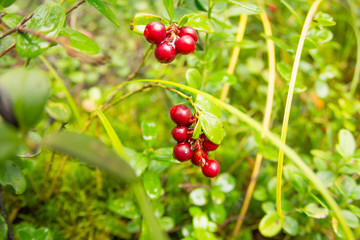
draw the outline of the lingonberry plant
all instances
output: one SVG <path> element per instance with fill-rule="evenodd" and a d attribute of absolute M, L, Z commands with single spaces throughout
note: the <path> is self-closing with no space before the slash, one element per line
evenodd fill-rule
<path fill-rule="evenodd" d="M 0 0 L 0 240 L 59 239 L 156 239 L 207 240 L 314 239 L 360 239 L 360 173 L 359 102 L 360 58 L 359 1 L 315 1 L 195 0 L 132 1 L 120 0 Z"/>

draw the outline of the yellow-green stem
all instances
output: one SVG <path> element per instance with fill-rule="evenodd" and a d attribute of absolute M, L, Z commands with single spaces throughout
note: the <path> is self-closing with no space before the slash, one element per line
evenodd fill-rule
<path fill-rule="evenodd" d="M 307 34 L 314 15 L 318 7 L 322 0 L 316 0 L 312 5 L 307 15 L 301 34 L 297 49 L 293 66 L 287 98 L 282 128 L 281 136 L 281 140 L 284 144 L 286 141 L 287 131 L 292 101 L 296 80 L 298 70 L 302 52 L 305 40 Z M 284 215 L 281 208 L 281 190 L 282 174 L 284 155 L 284 151 L 280 148 L 278 158 L 277 179 L 276 196 L 276 200 L 277 210 L 281 219 L 283 219 Z"/>

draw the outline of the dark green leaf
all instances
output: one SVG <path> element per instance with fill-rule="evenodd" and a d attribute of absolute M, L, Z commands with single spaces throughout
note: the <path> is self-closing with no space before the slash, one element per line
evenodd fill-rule
<path fill-rule="evenodd" d="M 0 217 L 0 240 L 5 240 L 7 239 L 7 235 L 8 227 L 3 217 L 2 216 L 1 214 Z"/>
<path fill-rule="evenodd" d="M 69 28 L 62 28 L 60 33 L 59 36 L 69 38 L 69 46 L 77 51 L 87 54 L 98 54 L 100 51 L 100 49 L 96 42 L 95 43 L 92 39 L 85 35 L 79 32 Z"/>
<path fill-rule="evenodd" d="M 17 26 L 21 21 L 23 18 L 22 16 L 15 13 L 11 13 L 9 14 L 8 14 L 1 18 L 1 19 L 8 27 L 13 28 Z"/>
<path fill-rule="evenodd" d="M 155 122 L 149 121 L 145 121 L 141 122 L 141 127 L 143 138 L 146 144 L 149 148 L 153 147 L 155 143 L 157 138 L 157 134 L 158 130 L 156 125 Z"/>
<path fill-rule="evenodd" d="M 21 222 L 21 223 L 15 226 L 14 231 L 16 237 L 20 240 L 27 240 L 32 239 L 36 229 L 34 229 L 36 228 L 29 223 L 27 222 Z"/>
<path fill-rule="evenodd" d="M 119 215 L 120 216 L 131 219 L 136 219 L 140 218 L 140 214 L 138 209 L 134 202 L 126 199 L 120 198 L 116 198 L 118 199 L 113 199 L 108 202 L 107 207 L 109 210 Z"/>
<path fill-rule="evenodd" d="M 52 2 L 48 2 L 40 6 L 36 9 L 32 18 L 26 24 L 27 28 L 40 32 L 44 34 L 49 37 L 57 37 L 59 33 L 65 22 L 66 17 L 66 13 L 65 9 L 61 4 L 57 4 Z M 44 52 L 50 45 L 50 43 L 44 40 L 33 35 L 29 34 L 18 33 L 16 40 L 16 48 L 19 55 L 24 57 L 33 58 L 38 56 Z"/>
<path fill-rule="evenodd" d="M 156 21 L 163 23 L 166 26 L 170 25 L 169 24 L 169 22 L 165 19 L 159 16 L 148 14 L 137 14 L 130 24 L 130 29 L 135 32 L 142 35 L 147 24 L 151 22 Z"/>
<path fill-rule="evenodd" d="M 275 236 L 280 232 L 282 227 L 280 222 L 280 218 L 277 212 L 276 211 L 272 211 L 274 212 L 267 213 L 261 220 L 258 227 L 261 234 L 266 237 L 271 238 Z"/>
<path fill-rule="evenodd" d="M 136 178 L 135 174 L 129 165 L 122 159 L 113 151 L 107 147 L 102 143 L 93 138 L 88 136 L 75 133 L 67 132 L 62 132 L 64 133 L 49 135 L 45 137 L 44 144 L 49 147 L 57 151 L 63 152 L 73 157 L 81 160 L 90 164 L 95 165 L 113 174 L 126 181 L 132 181 Z"/>
<path fill-rule="evenodd" d="M 27 184 L 26 185 L 26 180 L 23 175 L 20 168 L 13 162 L 11 161 L 6 161 L 2 163 L 0 163 L 0 169 L 2 169 L 0 172 L 0 184 L 3 185 L 8 185 L 12 186 L 16 194 L 20 194 L 24 192 L 26 188 Z"/>
<path fill-rule="evenodd" d="M 16 150 L 17 150 L 20 143 L 20 139 L 16 130 L 12 127 L 7 125 L 3 123 L 0 123 L 0 161 L 5 159 L 16 155 Z"/>
<path fill-rule="evenodd" d="M 32 240 L 53 240 L 53 237 L 51 231 L 47 228 L 45 228 L 43 227 L 38 229 L 34 232 Z"/>
<path fill-rule="evenodd" d="M 16 1 L 14 0 L 0 0 L 0 7 L 6 8 L 7 7 L 8 7 Z"/>
<path fill-rule="evenodd" d="M 20 127 L 27 129 L 33 127 L 40 119 L 42 115 L 46 101 L 50 91 L 49 81 L 42 71 L 34 69 L 16 68 L 8 71 L 0 77 L 0 88 L 9 94 L 11 100 L 13 105 L 13 109 L 15 117 Z"/>
<path fill-rule="evenodd" d="M 144 187 L 148 195 L 151 199 L 156 199 L 160 197 L 164 194 L 164 190 L 161 185 L 161 182 L 158 175 L 156 173 L 148 171 L 149 172 L 145 172 L 143 176 L 143 181 Z"/>
<path fill-rule="evenodd" d="M 194 129 L 194 130 L 192 138 L 195 139 L 199 138 L 199 137 L 201 134 L 201 128 L 202 130 L 201 124 L 201 120 L 199 119 Z"/>
<path fill-rule="evenodd" d="M 115 26 L 120 27 L 119 21 L 114 12 L 104 3 L 100 0 L 85 0 L 94 7 L 102 14 L 112 22 Z"/>
<path fill-rule="evenodd" d="M 179 22 L 179 26 L 188 26 L 192 27 L 197 30 L 209 33 L 213 33 L 216 31 L 214 26 L 212 22 L 204 15 L 200 14 L 193 13 L 191 14 L 185 15 Z"/>
<path fill-rule="evenodd" d="M 171 20 L 172 18 L 173 20 L 174 14 L 174 5 L 173 0 L 163 0 L 163 3 L 168 14 Z"/>
<path fill-rule="evenodd" d="M 61 102 L 56 102 L 48 101 L 45 108 L 46 112 L 54 119 L 58 121 L 65 122 L 69 120 L 71 116 L 71 111 L 70 107 L 66 104 Z"/>
<path fill-rule="evenodd" d="M 205 112 L 200 114 L 200 120 L 203 131 L 210 141 L 216 144 L 220 144 L 224 136 L 224 131 L 221 120 L 216 116 L 210 113 Z"/>

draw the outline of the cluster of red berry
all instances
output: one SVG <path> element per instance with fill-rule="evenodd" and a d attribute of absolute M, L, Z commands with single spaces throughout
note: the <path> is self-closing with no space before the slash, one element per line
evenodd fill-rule
<path fill-rule="evenodd" d="M 171 118 L 177 125 L 172 131 L 172 135 L 174 139 L 178 142 L 173 151 L 174 158 L 182 162 L 186 161 L 191 159 L 192 163 L 197 166 L 201 166 L 203 174 L 207 177 L 211 178 L 217 176 L 220 170 L 220 167 L 218 162 L 214 160 L 208 159 L 208 151 L 213 151 L 217 149 L 218 145 L 213 143 L 207 138 L 205 134 L 201 134 L 199 138 L 193 139 L 193 131 L 192 125 L 197 122 L 197 118 L 193 116 L 191 110 L 186 106 L 181 104 L 173 106 L 170 110 L 170 114 Z"/>
<path fill-rule="evenodd" d="M 144 32 L 144 35 L 149 43 L 156 44 L 155 55 L 159 62 L 164 63 L 168 63 L 172 62 L 175 58 L 177 54 L 183 54 L 185 55 L 194 52 L 196 48 L 195 43 L 198 39 L 198 36 L 195 30 L 191 27 L 187 26 L 180 28 L 178 28 L 175 24 L 167 28 L 160 22 L 154 21 L 146 25 Z"/>

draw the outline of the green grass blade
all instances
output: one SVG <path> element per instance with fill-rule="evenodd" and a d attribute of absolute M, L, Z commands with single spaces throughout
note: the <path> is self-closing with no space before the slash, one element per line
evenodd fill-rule
<path fill-rule="evenodd" d="M 355 70 L 351 84 L 350 91 L 351 96 L 354 96 L 355 93 L 360 79 L 360 31 L 357 22 L 357 10 L 356 12 L 357 7 L 353 0 L 348 0 L 349 8 L 350 6 L 351 20 L 351 24 L 354 30 L 355 35 L 356 39 L 357 47 L 357 52 L 356 61 Z"/>

